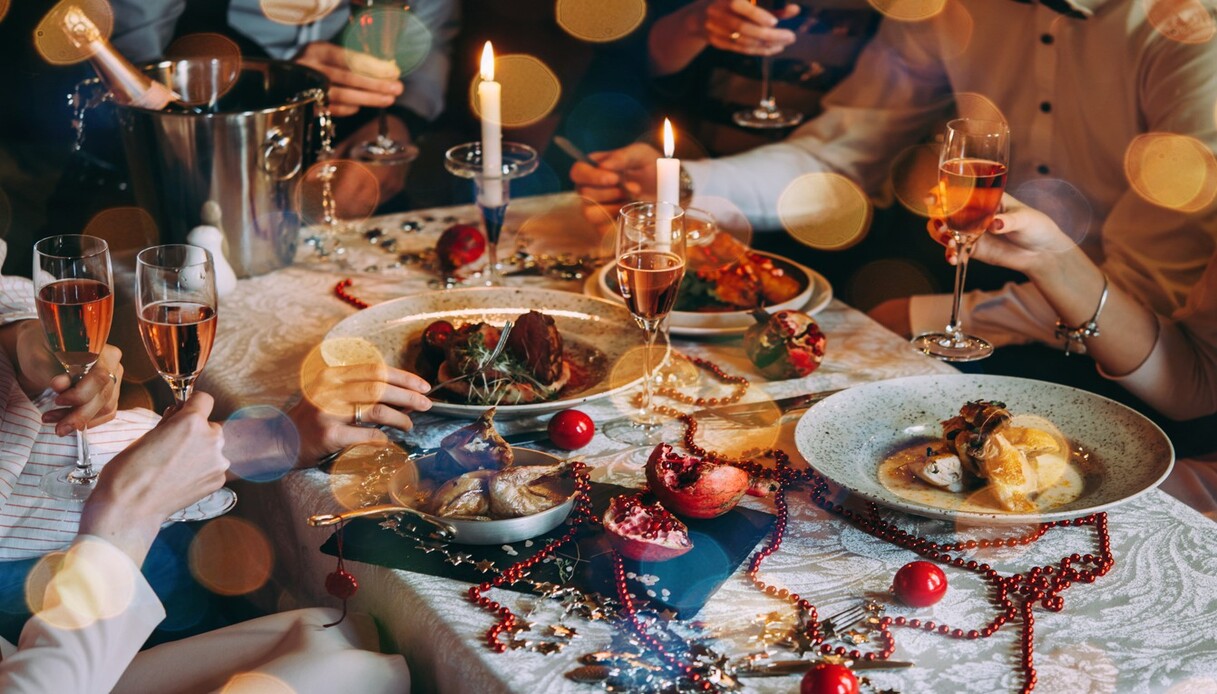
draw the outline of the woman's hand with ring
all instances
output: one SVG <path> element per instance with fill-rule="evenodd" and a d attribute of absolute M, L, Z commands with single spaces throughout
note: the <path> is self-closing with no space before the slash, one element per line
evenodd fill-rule
<path fill-rule="evenodd" d="M 703 24 L 708 42 L 719 49 L 749 55 L 767 56 L 777 54 L 796 40 L 794 32 L 776 27 L 778 21 L 798 15 L 799 7 L 792 3 L 773 13 L 760 8 L 747 0 L 714 0 L 706 6 Z"/>

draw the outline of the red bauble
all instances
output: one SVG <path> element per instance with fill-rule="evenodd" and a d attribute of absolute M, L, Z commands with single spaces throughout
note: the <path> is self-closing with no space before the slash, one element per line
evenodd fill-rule
<path fill-rule="evenodd" d="M 859 690 L 858 680 L 851 670 L 843 665 L 831 663 L 818 663 L 803 676 L 800 687 L 800 694 L 858 694 Z"/>
<path fill-rule="evenodd" d="M 947 579 L 943 571 L 935 564 L 925 561 L 913 561 L 902 567 L 895 576 L 892 588 L 897 598 L 909 607 L 925 607 L 935 604 L 945 595 L 948 585 Z"/>
<path fill-rule="evenodd" d="M 480 230 L 476 227 L 463 224 L 458 224 L 450 227 L 443 232 L 437 242 L 436 253 L 442 269 L 450 271 L 472 263 L 482 256 L 486 248 L 486 239 Z"/>
<path fill-rule="evenodd" d="M 358 590 L 358 584 L 354 576 L 343 569 L 339 569 L 334 572 L 328 574 L 325 580 L 325 588 L 330 595 L 341 600 L 346 600 L 353 596 Z"/>
<path fill-rule="evenodd" d="M 567 409 L 559 412 L 552 417 L 547 426 L 548 437 L 556 447 L 566 450 L 575 450 L 586 446 L 593 438 L 595 431 L 595 426 L 591 418 L 583 412 L 573 409 Z"/>
<path fill-rule="evenodd" d="M 753 313 L 757 323 L 749 327 L 744 336 L 745 353 L 760 372 L 769 379 L 788 379 L 806 376 L 815 371 L 822 361 L 826 348 L 826 339 L 815 320 L 805 313 L 789 310 L 783 310 L 771 315 L 759 309 Z"/>

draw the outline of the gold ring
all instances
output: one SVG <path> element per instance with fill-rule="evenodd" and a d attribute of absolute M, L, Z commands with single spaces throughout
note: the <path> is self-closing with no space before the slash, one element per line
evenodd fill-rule
<path fill-rule="evenodd" d="M 729 36 L 730 42 L 737 42 L 741 38 L 742 34 L 738 31 L 733 31 Z"/>
<path fill-rule="evenodd" d="M 354 426 L 359 427 L 364 427 L 363 412 L 363 405 L 358 403 L 354 404 Z"/>

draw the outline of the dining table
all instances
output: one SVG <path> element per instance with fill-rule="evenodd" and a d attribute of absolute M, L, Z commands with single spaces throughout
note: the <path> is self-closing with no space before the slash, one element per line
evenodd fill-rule
<path fill-rule="evenodd" d="M 1040 692 L 1217 692 L 1217 525 L 1159 490 L 1151 490 L 1108 511 L 1113 567 L 1107 575 L 1065 591 L 1063 610 L 1035 612 L 1035 668 Z M 456 223 L 479 225 L 478 208 L 471 205 L 377 216 L 339 231 L 344 253 L 319 258 L 311 244 L 302 242 L 295 264 L 241 281 L 220 302 L 216 344 L 198 387 L 214 396 L 219 419 L 256 407 L 286 410 L 300 394 L 301 366 L 336 324 L 361 310 L 335 295 L 337 283 L 350 280 L 345 292 L 367 303 L 448 290 L 438 276 L 401 256 L 433 248 L 442 230 Z M 550 648 L 488 649 L 485 636 L 496 617 L 468 600 L 469 582 L 349 559 L 344 566 L 359 583 L 348 609 L 376 618 L 387 648 L 406 656 L 415 692 L 594 692 L 602 688 L 568 678 L 586 654 L 610 650 L 621 636 L 622 624 L 609 619 L 579 619 L 537 595 L 494 588 L 489 595 L 528 619 L 541 642 L 561 628 L 563 640 Z M 897 570 L 919 556 L 871 534 L 812 502 L 805 485 L 788 492 L 789 513 L 783 544 L 760 568 L 764 578 L 814 602 L 822 618 L 869 598 L 895 614 L 977 630 L 993 616 L 992 596 L 976 573 L 946 567 L 950 588 L 939 603 L 917 610 L 896 603 L 889 590 Z M 825 392 L 898 377 L 955 374 L 953 366 L 915 352 L 906 341 L 835 298 L 813 316 L 827 337 L 827 353 L 817 371 L 800 379 L 766 380 L 748 360 L 739 334 L 671 339 L 673 349 L 750 380 L 750 399 Z M 342 511 L 331 472 L 310 466 L 267 481 L 241 482 L 235 515 L 262 531 L 273 555 L 274 608 L 340 603 L 325 591 L 325 577 L 335 570 L 335 557 L 321 551 L 334 529 L 309 526 L 312 514 Z M 1018 619 L 986 638 L 960 639 L 916 629 L 894 628 L 894 660 L 912 663 L 911 668 L 861 670 L 875 692 L 1016 692 L 1023 683 Z M 791 619 L 791 605 L 756 588 L 742 566 L 727 578 L 697 613 L 684 621 L 730 659 L 800 658 L 775 643 L 774 630 Z M 540 253 L 553 244 L 576 243 L 592 254 L 603 252 L 579 212 L 579 197 L 565 193 L 512 200 L 502 245 Z M 1004 574 L 1096 551 L 1090 527 L 1054 528 L 1033 544 L 982 550 L 972 553 Z M 573 453 L 546 450 L 586 462 L 593 481 L 639 487 L 650 448 L 622 445 L 597 432 L 589 445 Z M 425 449 L 468 421 L 418 412 L 404 440 Z M 967 537 L 968 529 L 885 509 L 883 516 L 909 532 L 944 538 Z M 584 292 L 585 280 L 508 271 L 506 285 Z M 798 675 L 740 679 L 744 692 L 797 691 Z M 806 466 L 792 439 L 797 417 L 788 416 L 777 431 L 774 446 L 790 453 L 793 466 Z M 598 424 L 622 415 L 621 404 L 610 398 L 579 405 Z M 549 415 L 499 420 L 504 434 L 543 428 Z M 631 573 L 627 583 L 640 602 L 648 598 L 647 576 Z M 742 505 L 772 515 L 775 499 L 748 496 Z"/>

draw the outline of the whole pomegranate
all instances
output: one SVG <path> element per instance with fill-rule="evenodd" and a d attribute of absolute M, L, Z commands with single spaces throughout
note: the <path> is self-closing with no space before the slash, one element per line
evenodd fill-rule
<path fill-rule="evenodd" d="M 817 369 L 825 354 L 826 338 L 813 318 L 799 311 L 783 310 L 771 315 L 759 309 L 753 313 L 757 323 L 749 327 L 744 336 L 744 346 L 747 356 L 763 375 L 772 380 L 795 378 L 809 375 Z"/>
<path fill-rule="evenodd" d="M 679 453 L 666 443 L 661 443 L 652 452 L 645 467 L 649 488 L 664 506 L 678 515 L 698 519 L 714 518 L 731 510 L 752 485 L 748 474 L 734 466 L 702 459 Z"/>
<path fill-rule="evenodd" d="M 644 503 L 640 495 L 621 495 L 612 499 L 603 517 L 603 525 L 612 546 L 625 557 L 637 561 L 659 562 L 668 560 L 686 553 L 693 547 L 686 526 L 660 505 Z"/>
<path fill-rule="evenodd" d="M 473 226 L 462 224 L 456 224 L 445 230 L 441 235 L 436 246 L 436 252 L 441 268 L 446 271 L 451 271 L 472 263 L 482 256 L 486 247 L 486 241 L 481 231 Z"/>

